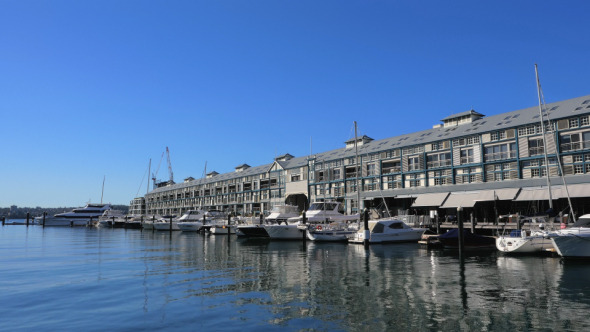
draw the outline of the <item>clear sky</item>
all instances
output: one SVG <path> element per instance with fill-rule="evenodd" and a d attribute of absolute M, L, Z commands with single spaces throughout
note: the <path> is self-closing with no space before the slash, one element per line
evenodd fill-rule
<path fill-rule="evenodd" d="M 148 161 L 152 158 L 152 173 L 157 169 L 164 151 L 169 146 L 174 179 L 178 182 L 189 176 L 200 178 L 204 171 L 230 172 L 243 163 L 253 166 L 271 163 L 275 156 L 289 153 L 297 157 L 344 147 L 344 142 L 354 136 L 353 121 L 357 121 L 360 133 L 378 140 L 430 128 L 446 116 L 473 109 L 488 116 L 538 105 L 534 67 L 537 62 L 547 103 L 590 94 L 590 27 L 588 20 L 590 1 L 552 1 L 280 0 L 171 0 L 161 1 L 139 0 L 0 0 L 0 177 L 0 208 L 12 205 L 52 207 L 81 206 L 90 201 L 100 202 L 103 177 L 105 181 L 103 201 L 127 205 L 131 199 L 146 192 Z M 165 155 L 156 177 L 165 180 L 169 177 Z"/>

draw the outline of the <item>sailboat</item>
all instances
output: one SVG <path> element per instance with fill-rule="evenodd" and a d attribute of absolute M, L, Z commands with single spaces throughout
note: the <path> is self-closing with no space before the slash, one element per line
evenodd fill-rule
<path fill-rule="evenodd" d="M 310 240 L 315 241 L 333 242 L 346 241 L 359 230 L 360 213 L 352 215 L 345 215 L 339 212 L 340 202 L 329 201 L 312 203 L 306 213 L 306 217 L 310 224 L 299 226 L 306 230 L 307 236 Z M 354 124 L 355 134 L 355 153 L 357 165 L 356 167 L 357 189 L 357 202 L 359 209 L 361 200 L 360 193 L 360 185 L 358 182 L 359 177 L 358 170 L 360 166 L 358 155 L 358 145 L 357 124 L 355 120 Z"/>
<path fill-rule="evenodd" d="M 543 226 L 538 229 L 528 231 L 520 230 L 514 230 L 507 236 L 500 236 L 496 238 L 496 246 L 499 251 L 505 253 L 537 253 L 551 251 L 554 247 L 554 242 L 550 237 L 555 236 L 556 233 L 545 230 Z M 541 124 L 541 130 L 544 148 L 544 155 L 546 171 L 546 175 L 549 199 L 549 209 L 553 212 L 553 203 L 549 167 L 549 161 L 547 153 L 548 147 L 546 135 L 546 126 L 543 113 L 544 104 L 537 66 L 535 63 L 535 69 L 539 102 L 539 112 Z M 561 171 L 561 176 L 567 195 L 571 214 L 575 221 L 575 217 L 566 183 L 563 177 L 563 171 Z M 561 169 L 561 161 L 557 158 L 559 168 Z"/>

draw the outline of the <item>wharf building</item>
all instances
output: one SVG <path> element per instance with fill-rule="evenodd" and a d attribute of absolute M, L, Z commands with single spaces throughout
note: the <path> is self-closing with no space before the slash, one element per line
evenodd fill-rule
<path fill-rule="evenodd" d="M 590 95 L 563 101 L 505 113 L 488 117 L 472 110 L 445 117 L 440 123 L 427 130 L 379 140 L 364 136 L 347 141 L 343 148 L 307 156 L 297 157 L 287 154 L 275 158 L 271 163 L 252 167 L 246 164 L 235 167 L 235 171 L 222 174 L 211 172 L 201 179 L 187 178 L 181 183 L 173 183 L 153 189 L 143 197 L 135 198 L 131 203 L 131 211 L 137 214 L 178 215 L 192 209 L 218 209 L 241 215 L 256 215 L 280 204 L 298 205 L 301 211 L 313 201 L 336 200 L 342 202 L 346 213 L 354 213 L 363 208 L 370 208 L 383 215 L 386 208 L 393 215 L 436 215 L 440 217 L 456 214 L 457 208 L 462 207 L 478 220 L 490 222 L 505 214 L 530 215 L 547 211 L 551 199 L 555 213 L 568 214 L 568 195 L 571 200 L 576 216 L 590 212 Z M 356 201 L 360 189 L 361 203 Z"/>

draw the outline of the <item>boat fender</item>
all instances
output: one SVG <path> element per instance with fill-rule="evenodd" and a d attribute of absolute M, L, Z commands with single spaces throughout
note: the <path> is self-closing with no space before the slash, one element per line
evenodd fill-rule
<path fill-rule="evenodd" d="M 322 230 L 322 226 L 320 225 L 319 225 L 316 227 L 316 231 L 317 230 L 321 231 Z"/>

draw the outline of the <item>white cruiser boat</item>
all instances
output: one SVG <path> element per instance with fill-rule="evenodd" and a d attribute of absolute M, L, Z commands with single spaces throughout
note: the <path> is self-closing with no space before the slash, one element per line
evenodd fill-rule
<path fill-rule="evenodd" d="M 153 230 L 164 231 L 180 231 L 180 228 L 178 227 L 178 223 L 174 217 L 166 216 L 154 221 L 152 224 Z"/>
<path fill-rule="evenodd" d="M 590 258 L 590 214 L 587 214 L 580 217 L 572 227 L 557 231 L 551 238 L 555 249 L 560 256 L 574 258 Z"/>
<path fill-rule="evenodd" d="M 206 218 L 206 212 L 202 210 L 189 210 L 178 219 L 177 224 L 178 228 L 182 231 L 187 232 L 197 232 L 201 230 L 203 226 L 204 222 L 204 218 Z"/>
<path fill-rule="evenodd" d="M 400 220 L 391 218 L 386 219 L 372 220 L 368 221 L 369 230 L 368 235 L 369 243 L 382 243 L 409 242 L 418 241 L 426 230 L 425 228 L 412 228 Z M 363 243 L 366 237 L 364 228 L 362 226 L 358 231 L 351 236 L 348 241 L 350 243 Z"/>
<path fill-rule="evenodd" d="M 294 218 L 296 221 L 300 214 L 297 206 L 287 205 L 277 205 L 272 209 L 270 214 L 265 218 L 264 223 L 258 224 L 253 224 L 239 225 L 237 228 L 237 235 L 242 237 L 261 238 L 269 238 L 270 236 L 265 226 L 270 226 L 284 223 L 287 227 L 287 220 Z M 289 230 L 288 228 L 282 229 L 272 229 L 272 233 L 280 237 L 290 237 L 286 234 Z M 300 240 L 302 235 L 298 229 L 297 232 Z M 285 233 L 284 235 L 280 235 L 280 233 Z M 292 229 L 293 236 L 295 233 Z M 295 222 L 295 227 L 298 225 Z"/>
<path fill-rule="evenodd" d="M 114 225 L 118 222 L 124 221 L 125 215 L 122 211 L 118 210 L 109 209 L 109 210 L 104 211 L 104 213 L 99 217 L 97 225 L 99 227 L 114 227 Z"/>
<path fill-rule="evenodd" d="M 50 217 L 46 216 L 43 222 L 43 217 L 36 217 L 35 222 L 41 226 L 44 221 L 45 226 L 85 226 L 92 225 L 99 220 L 99 219 L 107 210 L 111 210 L 111 204 L 89 204 L 84 207 L 75 209 L 69 212 L 60 213 Z"/>
<path fill-rule="evenodd" d="M 306 228 L 308 238 L 313 241 L 347 241 L 349 237 L 359 230 L 359 214 L 349 215 L 345 215 L 340 212 L 341 203 L 332 201 L 327 202 L 313 202 L 306 212 L 306 218 L 309 224 Z"/>

